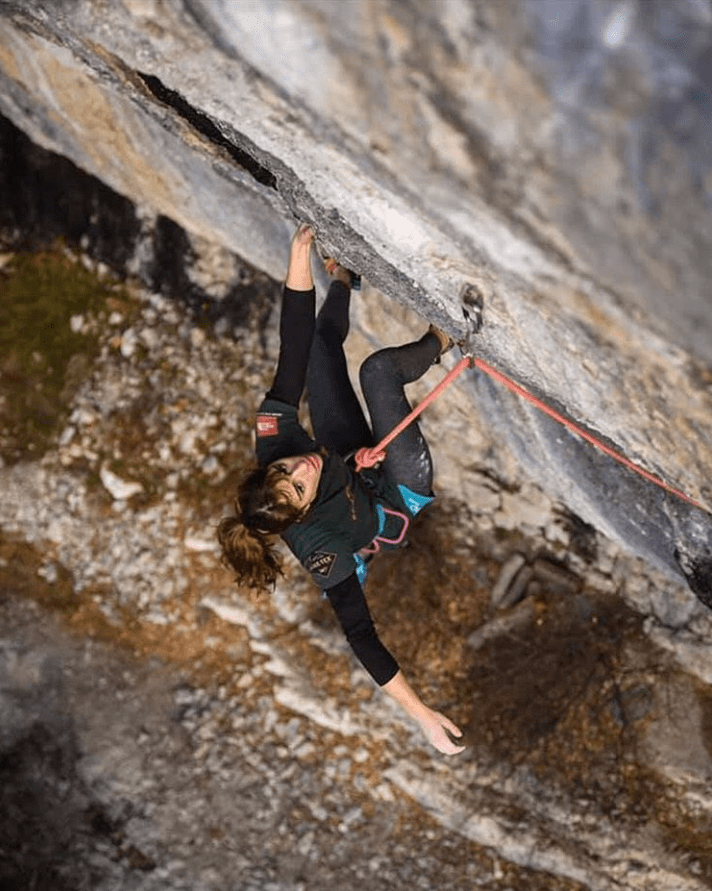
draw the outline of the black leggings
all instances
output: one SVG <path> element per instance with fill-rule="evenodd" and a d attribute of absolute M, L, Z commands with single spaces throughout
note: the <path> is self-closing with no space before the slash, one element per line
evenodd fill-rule
<path fill-rule="evenodd" d="M 401 346 L 382 349 L 368 357 L 360 367 L 360 380 L 373 428 L 367 422 L 349 377 L 343 346 L 349 327 L 350 289 L 339 280 L 332 282 L 326 299 L 317 317 L 307 373 L 308 404 L 315 438 L 318 443 L 339 454 L 345 456 L 364 446 L 374 446 L 412 410 L 404 393 L 404 385 L 419 379 L 432 364 L 439 354 L 440 345 L 437 337 L 429 332 L 417 341 Z M 388 447 L 383 469 L 393 481 L 423 495 L 431 495 L 433 471 L 430 451 L 417 423 L 413 421 Z"/>

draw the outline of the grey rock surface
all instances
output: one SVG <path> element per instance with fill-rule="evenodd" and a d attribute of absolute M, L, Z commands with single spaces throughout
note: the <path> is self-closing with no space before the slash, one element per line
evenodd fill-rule
<path fill-rule="evenodd" d="M 213 525 L 230 500 L 230 475 L 251 449 L 246 419 L 271 375 L 276 347 L 277 314 L 254 313 L 242 327 L 200 317 L 189 301 L 134 285 L 129 292 L 104 271 L 105 305 L 64 319 L 83 353 L 94 338 L 99 346 L 81 384 L 70 390 L 63 424 L 43 455 L 27 452 L 0 469 L 0 758 L 3 812 L 13 817 L 0 825 L 0 847 L 11 852 L 2 880 L 48 890 L 89 884 L 97 889 L 256 888 L 398 887 L 553 891 L 670 891 L 703 889 L 712 873 L 706 846 L 712 766 L 706 740 L 712 677 L 712 617 L 684 586 L 671 581 L 562 509 L 531 482 L 514 492 L 496 481 L 493 443 L 482 430 L 470 447 L 467 479 L 462 477 L 462 456 L 435 436 L 443 418 L 426 420 L 436 453 L 438 499 L 414 529 L 411 549 L 373 562 L 366 592 L 383 632 L 422 695 L 450 713 L 467 731 L 468 753 L 452 760 L 439 756 L 355 662 L 329 608 L 292 562 L 273 595 L 256 602 L 233 586 L 217 560 Z M 352 362 L 369 350 L 385 326 L 395 338 L 413 328 L 414 318 L 373 291 L 354 301 L 358 328 L 348 337 Z M 260 275 L 215 246 L 193 238 L 189 278 L 207 285 L 219 270 L 231 269 L 248 297 Z M 524 599 L 511 609 L 490 601 L 511 560 L 533 571 Z M 64 248 L 59 258 L 99 272 L 97 261 Z M 466 409 L 452 392 L 438 411 L 453 418 Z M 18 260 L 4 255 L 6 276 Z"/>
<path fill-rule="evenodd" d="M 422 421 L 435 453 L 438 500 L 404 563 L 374 565 L 369 596 L 421 693 L 464 725 L 470 750 L 461 760 L 439 759 L 351 661 L 344 641 L 294 566 L 267 603 L 236 593 L 217 564 L 211 528 L 250 444 L 245 421 L 266 386 L 276 351 L 277 284 L 296 217 L 316 224 L 322 245 L 365 275 L 348 347 L 354 364 L 381 343 L 405 340 L 428 319 L 463 335 L 462 290 L 483 307 L 477 352 L 626 455 L 705 503 L 710 503 L 709 202 L 707 58 L 712 17 L 708 3 L 394 3 L 338 2 L 0 3 L 0 110 L 32 140 L 78 164 L 47 155 L 2 123 L 2 227 L 82 241 L 65 256 L 107 277 L 108 266 L 137 278 L 131 299 L 111 290 L 106 311 L 74 314 L 65 324 L 100 346 L 89 375 L 69 392 L 66 422 L 43 457 L 25 453 L 0 469 L 0 762 L 3 783 L 2 881 L 21 878 L 32 888 L 167 889 L 434 888 L 557 891 L 696 891 L 709 886 L 711 615 L 694 597 L 709 598 L 709 515 L 642 482 L 478 372 L 447 393 Z M 490 593 L 515 554 L 529 567 L 561 564 L 565 595 L 533 573 L 524 600 L 493 615 Z M 443 373 L 436 370 L 412 392 L 420 399 Z M 421 586 L 403 605 L 403 577 Z"/>
<path fill-rule="evenodd" d="M 565 2 L 466 3 L 350 3 L 347 17 L 338 2 L 122 2 L 3 2 L 0 110 L 40 144 L 66 156 L 132 201 L 236 252 L 275 277 L 281 276 L 286 245 L 296 217 L 316 225 L 322 246 L 365 276 L 373 286 L 462 338 L 467 334 L 461 298 L 465 292 L 482 304 L 483 326 L 469 347 L 611 446 L 696 500 L 705 510 L 691 508 L 646 483 L 482 380 L 465 387 L 474 417 L 494 420 L 523 470 L 578 514 L 667 571 L 683 574 L 703 601 L 710 598 L 710 337 L 709 53 L 712 25 L 709 3 L 572 0 Z"/>

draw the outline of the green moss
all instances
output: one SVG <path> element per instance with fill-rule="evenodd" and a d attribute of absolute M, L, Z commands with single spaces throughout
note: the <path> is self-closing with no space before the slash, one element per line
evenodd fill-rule
<path fill-rule="evenodd" d="M 33 254 L 16 254 L 0 273 L 0 394 L 0 454 L 6 463 L 38 458 L 48 449 L 66 420 L 68 402 L 89 371 L 99 348 L 98 336 L 72 332 L 70 321 L 73 314 L 100 320 L 107 316 L 107 299 L 118 296 L 111 288 L 112 283 L 100 279 L 60 249 Z"/>

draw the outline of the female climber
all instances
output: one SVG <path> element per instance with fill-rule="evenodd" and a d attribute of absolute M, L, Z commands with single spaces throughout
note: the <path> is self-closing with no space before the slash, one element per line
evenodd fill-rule
<path fill-rule="evenodd" d="M 403 385 L 419 379 L 451 344 L 448 336 L 433 327 L 419 341 L 373 353 L 360 367 L 360 381 L 373 425 L 370 429 L 349 379 L 343 347 L 349 326 L 351 273 L 333 261 L 327 267 L 333 278 L 325 301 L 315 321 L 315 292 L 309 258 L 314 232 L 302 224 L 293 238 L 280 318 L 280 350 L 275 378 L 256 415 L 256 466 L 238 484 L 234 515 L 222 519 L 217 530 L 224 561 L 235 570 L 238 583 L 261 590 L 273 586 L 282 569 L 275 551 L 275 536 L 280 536 L 330 600 L 354 653 L 378 685 L 391 695 L 420 725 L 430 742 L 445 755 L 463 751 L 450 737 L 463 735 L 451 720 L 426 706 L 408 683 L 393 656 L 379 640 L 361 586 L 367 570 L 363 554 L 399 545 L 412 518 L 432 500 L 432 458 L 418 425 L 413 423 L 392 443 L 380 467 L 356 471 L 349 457 L 360 447 L 373 445 L 410 412 Z M 296 414 L 306 382 L 314 440 L 299 423 Z"/>

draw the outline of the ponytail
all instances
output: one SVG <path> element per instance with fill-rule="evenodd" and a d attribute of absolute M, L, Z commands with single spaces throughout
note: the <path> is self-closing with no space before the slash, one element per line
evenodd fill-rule
<path fill-rule="evenodd" d="M 235 504 L 235 514 L 221 520 L 217 529 L 217 535 L 222 551 L 223 563 L 235 570 L 237 583 L 253 589 L 264 590 L 273 588 L 279 575 L 283 574 L 276 550 L 275 536 L 280 534 L 299 518 L 301 511 L 285 501 L 277 501 L 266 468 L 259 468 L 248 473 L 239 484 Z"/>

